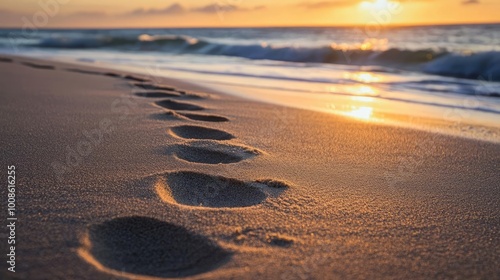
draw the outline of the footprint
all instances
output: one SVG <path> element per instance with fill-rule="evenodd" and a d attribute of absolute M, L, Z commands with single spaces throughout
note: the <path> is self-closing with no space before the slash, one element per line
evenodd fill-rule
<path fill-rule="evenodd" d="M 107 72 L 103 74 L 104 76 L 115 77 L 121 77 L 121 75 L 116 73 L 108 72 Z"/>
<path fill-rule="evenodd" d="M 22 64 L 26 66 L 27 66 L 38 69 L 42 69 L 51 70 L 55 69 L 55 67 L 51 65 L 47 65 L 34 63 L 30 62 L 23 62 Z"/>
<path fill-rule="evenodd" d="M 134 94 L 141 97 L 150 98 L 161 98 L 176 97 L 180 97 L 180 95 L 172 92 L 172 93 L 157 91 L 149 91 L 145 92 L 138 92 Z"/>
<path fill-rule="evenodd" d="M 146 90 L 150 90 L 167 91 L 174 92 L 183 97 L 193 99 L 201 99 L 205 98 L 205 96 L 192 93 L 188 93 L 184 91 L 171 87 L 162 85 L 147 83 L 133 83 L 132 85 L 139 88 Z"/>
<path fill-rule="evenodd" d="M 156 104 L 164 108 L 174 110 L 188 110 L 193 111 L 204 110 L 204 108 L 197 105 L 192 104 L 188 103 L 179 102 L 168 99 L 156 102 Z"/>
<path fill-rule="evenodd" d="M 81 74 L 98 75 L 103 75 L 103 73 L 96 71 L 82 70 L 84 69 L 67 68 L 69 69 L 64 69 L 70 72 L 81 73 Z"/>
<path fill-rule="evenodd" d="M 9 63 L 13 62 L 13 59 L 4 57 L 0 57 L 0 62 Z"/>
<path fill-rule="evenodd" d="M 116 73 L 110 72 L 103 72 L 80 69 L 72 68 L 68 68 L 64 70 L 66 70 L 70 72 L 74 72 L 84 74 L 94 75 L 98 75 L 112 77 L 121 77 L 121 75 Z"/>
<path fill-rule="evenodd" d="M 235 179 L 189 171 L 180 171 L 169 173 L 155 184 L 155 188 L 157 193 L 164 202 L 175 204 L 214 208 L 223 208 L 246 207 L 257 205 L 262 202 L 267 198 L 267 194 L 263 191 L 261 187 Z"/>
<path fill-rule="evenodd" d="M 133 86 L 138 87 L 142 89 L 149 90 L 161 90 L 172 91 L 176 91 L 176 89 L 172 87 L 171 87 L 156 85 L 148 83 L 134 83 Z"/>
<path fill-rule="evenodd" d="M 226 118 L 221 116 L 213 115 L 194 114 L 190 113 L 183 113 L 172 111 L 168 111 L 163 113 L 159 113 L 151 115 L 151 118 L 157 120 L 190 120 L 208 122 L 226 122 L 230 120 Z"/>
<path fill-rule="evenodd" d="M 133 216 L 113 219 L 102 223 L 90 226 L 81 248 L 78 251 L 81 257 L 90 263 L 107 272 L 122 276 L 180 277 L 189 276 L 209 271 L 219 266 L 229 259 L 231 252 L 225 250 L 212 241 L 205 237 L 191 232 L 181 226 L 146 217 Z"/>
<path fill-rule="evenodd" d="M 147 82 L 150 80 L 143 78 L 131 75 L 127 75 L 123 77 L 124 79 L 140 82 Z"/>
<path fill-rule="evenodd" d="M 222 140 L 229 140 L 235 138 L 233 135 L 221 130 L 213 129 L 200 126 L 184 125 L 180 126 L 177 126 L 170 129 L 171 134 L 182 138 L 189 139 L 201 139 Z"/>
<path fill-rule="evenodd" d="M 177 158 L 193 163 L 214 164 L 225 164 L 236 163 L 256 156 L 262 154 L 261 151 L 243 146 L 239 146 L 219 143 L 210 141 L 197 141 L 186 144 L 172 145 L 173 153 Z"/>
<path fill-rule="evenodd" d="M 225 117 L 214 115 L 204 115 L 200 114 L 184 113 L 177 113 L 180 115 L 189 119 L 198 121 L 213 122 L 225 122 L 229 121 L 229 119 Z"/>
<path fill-rule="evenodd" d="M 289 247 L 295 243 L 297 241 L 292 237 L 286 235 L 280 234 L 273 233 L 275 234 L 268 234 L 266 237 L 267 242 L 272 245 L 274 246 L 285 247 Z"/>

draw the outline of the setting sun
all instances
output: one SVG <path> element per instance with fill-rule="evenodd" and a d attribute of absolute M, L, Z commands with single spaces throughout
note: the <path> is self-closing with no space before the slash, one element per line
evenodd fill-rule
<path fill-rule="evenodd" d="M 399 4 L 400 3 L 395 1 L 381 0 L 377 0 L 373 1 L 363 1 L 359 4 L 361 8 L 365 9 L 378 10 L 386 9 L 391 5 Z"/>

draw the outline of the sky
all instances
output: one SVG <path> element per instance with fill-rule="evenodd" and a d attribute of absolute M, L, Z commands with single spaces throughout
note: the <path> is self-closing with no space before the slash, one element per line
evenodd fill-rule
<path fill-rule="evenodd" d="M 279 26 L 332 26 L 355 25 L 415 25 L 438 24 L 481 23 L 500 22 L 500 0 L 332 0 L 278 0 L 274 1 L 254 0 L 195 0 L 173 1 L 150 0 L 136 1 L 110 0 L 2 0 L 0 4 L 0 27 L 41 28 L 94 28 L 189 27 L 238 27 Z"/>

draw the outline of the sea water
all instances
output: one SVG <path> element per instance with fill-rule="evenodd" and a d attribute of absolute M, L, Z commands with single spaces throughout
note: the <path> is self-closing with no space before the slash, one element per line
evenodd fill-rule
<path fill-rule="evenodd" d="M 500 118 L 500 25 L 468 25 L 389 27 L 380 30 L 376 36 L 368 36 L 362 27 L 246 28 L 152 29 L 94 29 L 36 30 L 0 29 L 0 53 L 52 59 L 133 71 L 143 74 L 177 78 L 248 98 L 306 109 L 333 113 L 368 121 L 387 121 L 390 116 L 401 116 L 405 119 L 422 118 L 441 121 L 454 128 L 456 133 L 491 140 L 499 140 Z"/>

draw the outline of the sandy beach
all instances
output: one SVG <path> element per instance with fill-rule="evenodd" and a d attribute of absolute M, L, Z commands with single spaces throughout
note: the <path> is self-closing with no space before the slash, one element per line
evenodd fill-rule
<path fill-rule="evenodd" d="M 15 165 L 16 222 L 15 275 L 2 268 L 1 279 L 339 279 L 499 279 L 500 268 L 500 144 L 366 122 L 330 114 L 277 106 L 222 94 L 184 81 L 26 58 L 5 56 L 0 61 L 1 120 L 2 126 L 0 153 L 5 176 L 8 166 Z M 8 232 L 2 229 L 2 254 L 9 254 Z M 5 202 L 8 190 L 4 187 L 1 193 Z"/>

